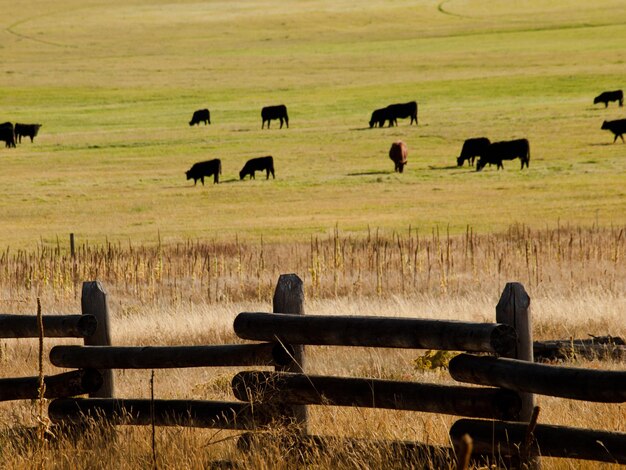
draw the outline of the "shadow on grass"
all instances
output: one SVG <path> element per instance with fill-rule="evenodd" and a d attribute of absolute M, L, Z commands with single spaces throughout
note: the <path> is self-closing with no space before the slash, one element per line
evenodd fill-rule
<path fill-rule="evenodd" d="M 624 143 L 619 139 L 615 142 L 597 143 L 591 143 L 588 145 L 595 147 L 611 146 L 615 144 L 622 143 Z"/>
<path fill-rule="evenodd" d="M 370 171 L 368 172 L 367 172 L 348 173 L 347 176 L 363 176 L 382 175 L 389 175 L 395 173 L 391 171 Z"/>
<path fill-rule="evenodd" d="M 429 166 L 428 168 L 432 170 L 455 170 L 453 169 L 461 170 L 466 169 L 469 171 L 475 171 L 475 167 L 468 167 L 466 166 L 460 167 L 456 165 L 453 165 L 449 166 L 442 166 L 444 167 L 436 166 Z"/>
<path fill-rule="evenodd" d="M 209 188 L 210 187 L 216 185 L 211 179 L 210 183 L 205 181 L 205 183 L 203 186 L 200 182 L 196 185 L 185 185 L 184 188 L 192 190 L 195 188 L 201 187 L 199 188 L 205 187 Z M 220 180 L 219 184 L 229 184 L 237 182 L 241 181 L 240 180 L 235 178 L 231 178 L 231 179 L 224 180 Z M 181 189 L 180 186 L 171 186 L 164 188 L 167 189 Z"/>

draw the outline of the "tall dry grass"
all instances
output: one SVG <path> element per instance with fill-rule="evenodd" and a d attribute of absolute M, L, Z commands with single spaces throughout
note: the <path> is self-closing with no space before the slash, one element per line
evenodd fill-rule
<path fill-rule="evenodd" d="M 8 247 L 0 253 L 0 302 L 19 308 L 21 303 L 29 303 L 34 295 L 45 296 L 56 305 L 73 302 L 80 297 L 81 281 L 96 279 L 102 281 L 115 299 L 124 302 L 126 310 L 141 304 L 177 305 L 184 302 L 212 304 L 266 300 L 272 292 L 279 273 L 295 272 L 304 280 L 306 299 L 359 298 L 424 295 L 439 298 L 457 298 L 493 289 L 511 280 L 522 282 L 528 290 L 539 296 L 559 294 L 566 297 L 582 292 L 603 292 L 611 296 L 624 294 L 624 253 L 626 245 L 625 227 L 559 227 L 540 230 L 514 224 L 504 233 L 475 234 L 469 226 L 464 236 L 450 236 L 445 228 L 436 227 L 427 232 L 409 227 L 406 233 L 388 233 L 372 230 L 365 236 L 344 234 L 336 230 L 325 237 L 312 237 L 308 243 L 246 243 L 203 240 L 189 240 L 181 243 L 134 246 L 132 242 L 93 246 L 87 243 L 79 246 L 72 257 L 66 246 L 40 244 L 33 249 L 13 251 Z"/>
<path fill-rule="evenodd" d="M 625 337 L 626 280 L 624 227 L 560 227 L 538 230 L 516 225 L 501 233 L 482 235 L 468 229 L 463 236 L 449 236 L 444 228 L 427 232 L 410 228 L 403 234 L 375 231 L 361 237 L 336 231 L 303 243 L 272 244 L 226 243 L 199 240 L 157 245 L 112 244 L 79 246 L 74 257 L 61 246 L 40 245 L 31 250 L 13 252 L 9 247 L 0 254 L 0 307 L 4 313 L 34 313 L 40 296 L 44 313 L 76 313 L 80 308 L 81 281 L 99 279 L 108 291 L 114 343 L 127 345 L 232 343 L 239 341 L 232 332 L 232 321 L 239 311 L 268 311 L 278 274 L 296 271 L 304 280 L 307 313 L 407 316 L 493 322 L 498 299 L 506 281 L 521 281 L 531 296 L 535 339 L 551 339 L 611 334 Z M 80 440 L 62 438 L 38 448 L 33 440 L 16 437 L 15 427 L 37 425 L 38 411 L 36 402 L 1 403 L 0 418 L 4 424 L 0 448 L 0 462 L 7 468 L 141 468 L 152 467 L 152 436 L 149 429 L 120 428 L 117 440 L 88 429 Z M 240 468 L 295 468 L 301 465 L 295 449 L 286 457 L 279 445 L 266 445 L 261 452 L 246 454 L 236 450 L 238 433 L 174 428 L 156 428 L 155 443 L 158 468 L 223 468 L 233 461 Z M 377 440 L 400 439 L 447 446 L 447 432 L 456 417 L 417 413 L 311 406 L 310 431 L 315 434 Z M 414 363 L 420 351 L 307 347 L 309 373 L 401 379 L 452 384 L 446 370 L 425 370 Z M 201 368 L 181 370 L 157 370 L 154 377 L 154 397 L 233 400 L 229 381 L 239 368 Z M 622 406 L 538 397 L 542 409 L 539 422 L 626 432 L 626 411 Z M 359 447 L 331 447 L 331 452 L 308 455 L 312 468 L 407 468 L 411 463 L 399 457 L 393 447 L 366 445 Z M 37 375 L 38 346 L 35 340 L 5 340 L 0 343 L 0 362 L 4 376 Z M 116 371 L 116 396 L 150 398 L 151 371 Z M 547 459 L 544 468 L 597 468 L 596 464 Z M 580 363 L 586 367 L 623 369 L 623 363 L 590 362 Z M 73 340 L 45 340 L 45 353 L 53 344 L 74 344 Z M 58 372 L 49 364 L 44 364 L 45 373 Z M 267 430 L 269 438 L 279 440 L 274 430 Z"/>

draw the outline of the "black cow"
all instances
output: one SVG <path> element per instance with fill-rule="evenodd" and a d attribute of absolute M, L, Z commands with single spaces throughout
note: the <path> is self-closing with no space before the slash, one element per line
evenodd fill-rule
<path fill-rule="evenodd" d="M 198 124 L 202 122 L 206 125 L 211 124 L 210 117 L 210 113 L 208 109 L 202 109 L 194 112 L 191 121 L 189 122 L 189 126 L 193 126 L 194 124 Z"/>
<path fill-rule="evenodd" d="M 460 156 L 457 159 L 457 166 L 462 166 L 467 159 L 469 165 L 473 167 L 474 163 L 475 157 L 480 156 L 483 152 L 486 147 L 490 144 L 490 139 L 483 137 L 478 138 L 474 138 L 466 139 L 463 145 Z"/>
<path fill-rule="evenodd" d="M 0 140 L 5 141 L 5 146 L 8 148 L 12 147 L 16 147 L 15 140 L 15 133 L 13 124 L 10 122 L 0 123 Z"/>
<path fill-rule="evenodd" d="M 476 167 L 479 172 L 487 163 L 496 164 L 498 169 L 503 168 L 502 160 L 512 160 L 519 157 L 521 161 L 521 169 L 529 166 L 530 154 L 529 143 L 527 139 L 517 139 L 517 140 L 494 142 L 487 146 L 480 155 Z"/>
<path fill-rule="evenodd" d="M 616 90 L 614 91 L 606 91 L 594 98 L 594 104 L 601 103 L 605 103 L 605 108 L 608 107 L 608 103 L 611 101 L 617 101 L 620 107 L 624 106 L 623 105 L 623 90 Z"/>
<path fill-rule="evenodd" d="M 34 137 L 38 135 L 39 130 L 42 125 L 40 124 L 26 124 L 16 123 L 14 128 L 15 130 L 15 136 L 20 144 L 22 137 L 29 137 L 32 144 Z"/>
<path fill-rule="evenodd" d="M 621 120 L 604 121 L 601 127 L 601 129 L 605 130 L 609 130 L 613 133 L 615 137 L 613 142 L 614 144 L 619 136 L 624 143 L 623 133 L 626 133 L 626 119 L 619 119 Z"/>
<path fill-rule="evenodd" d="M 269 179 L 270 172 L 273 178 L 275 178 L 274 169 L 273 156 L 266 156 L 264 157 L 254 158 L 247 161 L 241 171 L 239 172 L 240 180 L 244 180 L 245 176 L 250 175 L 250 179 L 255 179 L 255 171 L 266 171 L 266 179 Z"/>
<path fill-rule="evenodd" d="M 278 105 L 274 106 L 263 107 L 261 112 L 262 118 L 262 129 L 266 121 L 268 125 L 268 130 L 270 127 L 270 121 L 274 119 L 280 119 L 280 129 L 283 125 L 283 119 L 285 122 L 288 129 L 289 125 L 289 122 L 286 105 Z"/>
<path fill-rule="evenodd" d="M 383 127 L 385 122 L 385 121 L 389 120 L 388 108 L 380 108 L 382 109 L 377 109 L 372 113 L 371 118 L 369 122 L 369 127 L 371 128 L 378 124 L 378 127 Z"/>
<path fill-rule="evenodd" d="M 413 101 L 408 103 L 400 104 L 393 104 L 388 106 L 387 109 L 389 122 L 389 126 L 397 125 L 397 118 L 406 118 L 411 117 L 410 126 L 415 120 L 415 124 L 418 125 L 418 107 L 417 102 Z"/>
<path fill-rule="evenodd" d="M 199 178 L 204 186 L 204 178 L 213 175 L 214 177 L 214 184 L 219 183 L 219 176 L 221 173 L 221 159 L 214 159 L 208 161 L 198 162 L 192 165 L 192 167 L 186 172 L 186 176 L 187 180 L 194 179 L 194 187 L 197 183 L 197 181 Z"/>

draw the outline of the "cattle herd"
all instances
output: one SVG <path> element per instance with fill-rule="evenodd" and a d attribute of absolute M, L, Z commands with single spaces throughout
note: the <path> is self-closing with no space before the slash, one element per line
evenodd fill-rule
<path fill-rule="evenodd" d="M 4 141 L 7 148 L 16 147 L 16 142 L 21 144 L 22 137 L 29 137 L 32 144 L 34 137 L 38 134 L 41 124 L 27 124 L 17 123 L 14 125 L 10 122 L 7 122 L 0 124 L 0 141 Z"/>
<path fill-rule="evenodd" d="M 487 137 L 473 137 L 465 140 L 457 160 L 457 166 L 463 166 L 466 161 L 472 167 L 477 157 L 476 170 L 480 172 L 487 164 L 496 165 L 497 169 L 503 168 L 503 161 L 519 158 L 521 162 L 521 168 L 529 167 L 530 155 L 530 146 L 527 139 L 520 139 L 492 142 Z M 374 110 L 369 121 L 369 128 L 382 127 L 387 123 L 389 127 L 398 126 L 397 120 L 410 118 L 409 125 L 418 124 L 418 105 L 416 101 L 394 104 Z M 0 125 L 0 141 L 4 141 L 7 148 L 16 147 L 16 143 L 21 143 L 22 137 L 29 137 L 32 144 L 42 124 L 28 124 L 5 122 Z M 204 178 L 213 176 L 214 184 L 218 183 L 222 170 L 221 160 L 214 159 L 195 163 L 186 173 L 187 180 L 193 179 L 196 186 L 198 179 L 204 184 Z M 266 171 L 266 180 L 271 175 L 275 179 L 274 162 L 272 155 L 248 160 L 239 173 L 240 181 L 247 176 L 254 180 L 256 171 Z M 284 124 L 289 128 L 289 120 L 286 105 L 280 105 L 262 107 L 261 113 L 263 130 L 266 123 L 269 130 L 271 120 L 279 120 L 281 130 Z M 402 141 L 392 142 L 388 157 L 393 161 L 395 171 L 401 173 L 407 163 L 408 151 L 407 145 Z M 614 135 L 614 144 L 619 136 L 625 143 L 623 134 L 626 133 L 626 118 L 603 122 L 601 129 L 611 131 Z M 604 92 L 594 98 L 594 104 L 603 103 L 606 109 L 610 102 L 616 102 L 622 108 L 624 100 L 622 90 Z M 207 125 L 211 124 L 209 109 L 205 108 L 194 112 L 188 126 L 203 124 Z"/>

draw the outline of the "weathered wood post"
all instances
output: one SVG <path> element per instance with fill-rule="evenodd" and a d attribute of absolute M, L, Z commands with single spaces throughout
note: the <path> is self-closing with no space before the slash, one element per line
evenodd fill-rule
<path fill-rule="evenodd" d="M 304 315 L 304 292 L 302 280 L 295 274 L 282 274 L 279 278 L 273 297 L 273 314 L 291 314 Z M 291 363 L 285 366 L 276 366 L 275 370 L 279 372 L 289 372 L 304 373 L 305 365 L 304 345 L 293 345 L 294 354 Z M 291 407 L 293 414 L 287 418 L 292 420 L 295 425 L 299 427 L 301 432 L 306 433 L 307 429 L 307 408 L 303 405 L 299 405 Z"/>
<path fill-rule="evenodd" d="M 84 339 L 85 346 L 111 346 L 110 326 L 106 291 L 99 281 L 89 281 L 83 283 L 81 301 L 81 307 L 83 315 L 89 314 L 95 316 L 98 322 L 96 330 L 94 334 Z M 114 382 L 112 369 L 100 370 L 103 380 L 102 388 L 88 395 L 93 398 L 114 398 Z"/>
<path fill-rule="evenodd" d="M 75 257 L 75 244 L 74 233 L 70 233 L 70 250 L 71 258 L 74 259 Z"/>
<path fill-rule="evenodd" d="M 500 299 L 496 307 L 496 322 L 509 325 L 515 328 L 517 335 L 517 340 L 515 352 L 506 356 L 512 358 L 531 362 L 534 362 L 533 351 L 532 326 L 531 319 L 530 298 L 521 283 L 511 282 L 506 284 Z M 520 414 L 520 419 L 524 421 L 529 421 L 532 416 L 535 403 L 535 398 L 533 393 L 521 393 L 522 402 L 522 406 Z"/>
<path fill-rule="evenodd" d="M 496 322 L 512 326 L 516 330 L 517 338 L 515 353 L 510 355 L 511 358 L 530 362 L 534 362 L 530 298 L 521 283 L 515 282 L 508 282 L 505 287 L 496 308 Z M 512 462 L 512 467 L 535 469 L 541 469 L 540 458 L 535 443 L 530 443 L 523 456 L 519 457 L 525 461 Z M 522 403 L 519 419 L 530 423 L 533 418 L 533 413 L 536 403 L 534 393 L 519 393 Z"/>

